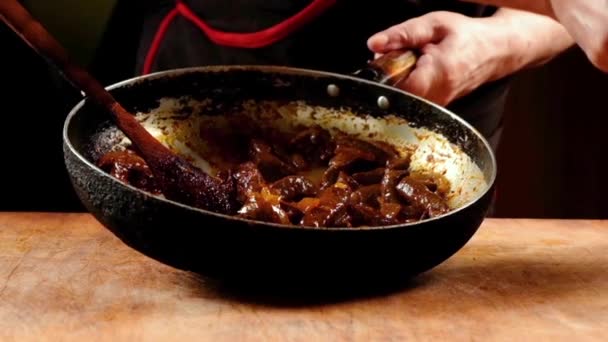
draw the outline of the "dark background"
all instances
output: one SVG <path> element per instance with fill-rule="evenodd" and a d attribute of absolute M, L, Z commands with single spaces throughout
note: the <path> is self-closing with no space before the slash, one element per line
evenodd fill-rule
<path fill-rule="evenodd" d="M 496 217 L 608 218 L 608 183 L 606 176 L 608 169 L 608 110 L 605 105 L 608 98 L 608 76 L 593 68 L 579 49 L 574 48 L 546 65 L 516 74 L 508 101 L 505 128 L 498 154 L 499 172 Z M 2 99 L 2 127 L 0 138 L 3 153 L 0 168 L 0 211 L 75 211 L 83 209 L 72 191 L 63 164 L 61 146 L 61 132 L 64 119 L 70 109 L 79 99 L 79 93 L 73 90 L 52 71 L 39 56 L 32 52 L 10 31 L 3 24 L 0 30 L 2 79 L 5 84 Z M 122 63 L 121 54 L 133 55 L 128 46 L 115 41 L 111 53 L 97 54 L 99 46 L 103 46 L 102 34 L 114 1 L 81 2 L 65 0 L 49 2 L 45 1 L 25 1 L 36 16 L 61 40 L 79 62 L 90 67 L 94 74 L 105 83 L 114 81 L 113 76 L 128 71 L 128 64 Z M 55 15 L 61 5 L 69 9 L 61 16 Z M 80 14 L 74 19 L 68 20 L 70 12 Z M 104 63 L 100 63 L 94 57 L 101 57 Z M 108 64 L 115 69 L 107 69 Z"/>
<path fill-rule="evenodd" d="M 604 218 L 608 218 L 608 109 L 606 105 L 608 98 L 608 76 L 593 68 L 579 49 L 575 48 L 543 67 L 519 74 L 513 85 L 508 102 L 505 132 L 498 154 L 499 168 L 497 216 L 512 217 Z"/>

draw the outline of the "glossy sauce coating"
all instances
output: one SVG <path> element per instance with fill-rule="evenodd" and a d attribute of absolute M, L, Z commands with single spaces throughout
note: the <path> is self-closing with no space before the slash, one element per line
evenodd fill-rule
<path fill-rule="evenodd" d="M 249 126 L 237 135 L 215 134 L 222 139 L 211 146 L 222 146 L 222 149 L 207 152 L 206 159 L 216 161 L 222 171 L 217 176 L 234 185 L 234 196 L 237 200 L 239 209 L 234 215 L 253 220 L 285 224 L 324 227 L 351 227 L 388 225 L 412 222 L 446 213 L 450 210 L 445 197 L 450 187 L 445 178 L 411 173 L 409 169 L 409 156 L 400 155 L 392 146 L 379 142 L 366 141 L 342 134 L 332 135 L 321 127 L 304 128 L 295 136 L 280 135 L 276 130 L 271 134 L 253 126 Z M 103 156 L 97 163 L 105 170 L 118 179 L 149 192 L 160 193 L 154 185 L 154 178 L 141 158 L 134 152 L 128 150 L 121 152 L 111 152 Z"/>

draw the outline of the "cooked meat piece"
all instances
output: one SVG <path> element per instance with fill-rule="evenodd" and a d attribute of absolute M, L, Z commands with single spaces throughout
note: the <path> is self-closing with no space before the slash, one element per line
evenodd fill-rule
<path fill-rule="evenodd" d="M 300 209 L 296 203 L 286 202 L 288 201 L 281 200 L 280 203 L 280 208 L 286 213 L 288 217 L 290 222 L 293 224 L 299 224 L 302 219 L 304 215 L 304 212 Z"/>
<path fill-rule="evenodd" d="M 372 208 L 376 209 L 380 207 L 380 200 L 382 192 L 380 185 L 376 184 L 374 185 L 364 186 L 353 192 L 351 194 L 349 198 L 349 203 L 352 205 L 363 204 Z"/>
<path fill-rule="evenodd" d="M 306 211 L 302 220 L 302 224 L 309 226 L 327 226 L 332 223 L 340 216 L 341 216 L 346 209 L 346 203 L 349 199 L 350 191 L 347 187 L 329 187 L 321 192 L 319 196 L 319 201 L 317 205 L 310 208 Z"/>
<path fill-rule="evenodd" d="M 348 206 L 348 210 L 352 218 L 353 226 L 375 226 L 380 222 L 380 218 L 377 210 L 364 204 L 352 204 Z"/>
<path fill-rule="evenodd" d="M 299 201 L 299 202 L 295 203 L 295 205 L 299 210 L 303 212 L 303 213 L 308 211 L 315 207 L 317 207 L 320 203 L 320 202 L 319 198 L 306 197 Z"/>
<path fill-rule="evenodd" d="M 299 200 L 304 197 L 310 197 L 316 195 L 316 189 L 314 185 L 311 181 L 306 178 L 302 176 L 287 176 L 273 183 L 269 188 L 281 196 L 284 200 L 291 201 L 295 201 Z"/>
<path fill-rule="evenodd" d="M 291 155 L 291 164 L 295 169 L 300 171 L 305 170 L 310 168 L 310 165 L 302 155 L 303 154 L 297 153 L 295 153 Z"/>
<path fill-rule="evenodd" d="M 272 148 L 269 145 L 262 141 L 254 138 L 251 142 L 250 153 L 250 157 L 256 165 L 266 180 L 271 182 L 292 174 L 296 172 L 295 168 L 291 165 L 283 161 L 273 154 Z"/>
<path fill-rule="evenodd" d="M 334 206 L 340 203 L 344 203 L 348 200 L 350 195 L 352 191 L 346 187 L 335 186 L 337 187 L 332 187 L 325 190 L 318 195 L 319 201 L 319 206 Z"/>
<path fill-rule="evenodd" d="M 326 227 L 344 227 L 348 228 L 352 227 L 352 218 L 348 210 L 348 205 L 342 203 L 334 210 L 328 218 L 326 222 Z"/>
<path fill-rule="evenodd" d="M 388 224 L 394 224 L 398 223 L 401 217 L 403 206 L 397 203 L 382 203 L 380 209 L 380 213 L 384 221 Z"/>
<path fill-rule="evenodd" d="M 411 162 L 411 156 L 406 156 L 408 157 L 401 157 L 388 160 L 386 166 L 388 168 L 396 170 L 408 170 Z"/>
<path fill-rule="evenodd" d="M 407 176 L 408 172 L 400 170 L 394 170 L 386 167 L 381 183 L 382 201 L 388 203 L 399 203 L 399 198 L 397 192 L 396 187 L 403 177 Z"/>
<path fill-rule="evenodd" d="M 355 139 L 351 136 L 345 135 L 341 135 L 336 138 L 336 154 L 340 153 L 340 151 L 346 149 L 357 150 L 359 154 L 369 156 L 364 160 L 374 161 L 384 165 L 389 160 L 397 157 L 398 155 L 396 150 L 388 144 L 380 142 L 373 142 Z"/>
<path fill-rule="evenodd" d="M 314 164 L 324 163 L 325 165 L 334 154 L 335 146 L 332 137 L 329 132 L 317 126 L 315 126 L 304 130 L 294 137 L 289 144 L 292 151 L 296 151 L 308 159 L 308 161 Z"/>
<path fill-rule="evenodd" d="M 340 143 L 336 149 L 336 154 L 330 161 L 328 167 L 323 176 L 321 187 L 324 188 L 330 186 L 335 183 L 340 172 L 341 171 L 354 168 L 366 170 L 372 168 L 377 164 L 374 162 L 376 158 L 371 152 L 357 149 L 349 145 L 340 145 Z"/>
<path fill-rule="evenodd" d="M 347 209 L 347 205 L 343 203 L 339 203 L 334 206 L 320 206 L 313 208 L 307 212 L 305 214 L 302 220 L 302 225 L 318 227 L 334 227 L 343 226 L 345 227 L 352 226 L 350 223 L 351 219 L 348 215 Z"/>
<path fill-rule="evenodd" d="M 350 176 L 344 172 L 340 172 L 334 186 L 342 187 L 346 187 L 351 191 L 355 190 L 360 187 L 359 186 L 358 182 L 357 182 Z"/>
<path fill-rule="evenodd" d="M 378 168 L 370 171 L 354 173 L 352 176 L 352 178 L 362 185 L 367 185 L 376 184 L 381 182 L 384 175 L 385 169 L 383 168 Z"/>
<path fill-rule="evenodd" d="M 406 223 L 415 222 L 427 217 L 427 212 L 422 208 L 410 205 L 405 205 L 401 207 L 400 218 L 400 223 Z"/>
<path fill-rule="evenodd" d="M 416 208 L 429 217 L 437 216 L 445 213 L 449 211 L 449 208 L 444 200 L 438 195 L 429 190 L 426 185 L 409 176 L 402 179 L 397 186 L 398 193 L 412 206 Z"/>
<path fill-rule="evenodd" d="M 253 162 L 246 162 L 238 166 L 233 176 L 236 182 L 237 194 L 237 200 L 242 203 L 246 202 L 248 198 L 252 196 L 253 193 L 257 193 L 262 191 L 266 184 L 262 175 Z"/>
<path fill-rule="evenodd" d="M 290 219 L 287 213 L 282 208 L 278 196 L 271 194 L 265 189 L 260 193 L 253 193 L 247 200 L 238 212 L 239 216 L 250 219 L 283 224 L 291 224 Z"/>
<path fill-rule="evenodd" d="M 134 152 L 130 150 L 123 151 L 115 151 L 107 153 L 100 158 L 98 165 L 101 169 L 111 174 L 112 176 L 125 183 L 154 194 L 160 194 L 161 192 L 155 181 L 152 173 L 149 167 L 143 159 Z"/>

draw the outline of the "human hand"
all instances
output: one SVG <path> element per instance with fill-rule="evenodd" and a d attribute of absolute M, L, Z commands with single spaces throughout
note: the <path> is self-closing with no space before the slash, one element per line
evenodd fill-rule
<path fill-rule="evenodd" d="M 403 48 L 419 50 L 422 54 L 409 77 L 396 86 L 414 94 L 423 97 L 440 105 L 446 105 L 456 99 L 469 93 L 484 83 L 500 78 L 512 72 L 519 48 L 515 49 L 509 35 L 498 25 L 489 18 L 472 18 L 452 12 L 434 12 L 415 18 L 389 28 L 370 37 L 368 41 L 368 47 L 377 54 Z"/>

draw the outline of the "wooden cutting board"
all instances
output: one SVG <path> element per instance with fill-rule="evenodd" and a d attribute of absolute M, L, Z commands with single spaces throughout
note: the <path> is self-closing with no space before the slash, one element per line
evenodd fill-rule
<path fill-rule="evenodd" d="M 420 340 L 487 341 L 606 341 L 608 337 L 608 221 L 510 220 L 487 220 L 472 241 L 459 253 L 437 268 L 420 276 L 412 285 L 399 291 L 345 300 L 325 300 L 306 303 L 289 298 L 264 299 L 227 293 L 189 273 L 176 270 L 152 260 L 128 248 L 87 214 L 0 213 L 0 336 L 1 340 L 32 341 L 56 340 L 115 341 L 125 340 L 296 341 Z"/>

